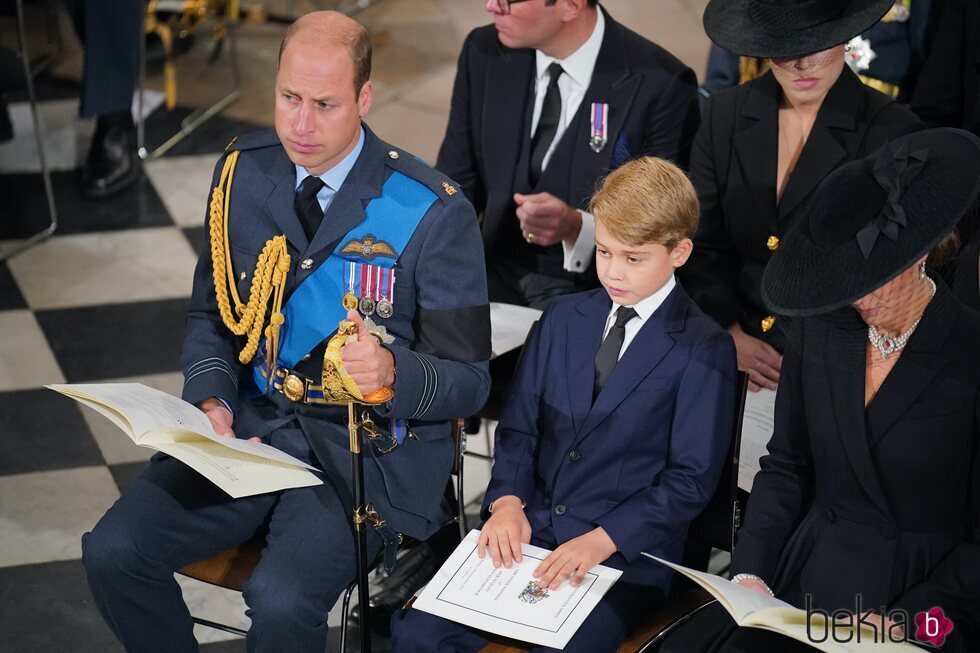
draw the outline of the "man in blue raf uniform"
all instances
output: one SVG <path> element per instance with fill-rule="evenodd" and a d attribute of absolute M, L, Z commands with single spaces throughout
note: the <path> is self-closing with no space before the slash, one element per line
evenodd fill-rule
<path fill-rule="evenodd" d="M 284 38 L 276 84 L 275 130 L 238 139 L 218 164 L 209 211 L 210 251 L 203 254 L 196 272 L 183 357 L 185 372 L 184 398 L 206 412 L 219 435 L 259 439 L 323 469 L 323 485 L 232 500 L 180 462 L 160 455 L 83 540 L 83 558 L 97 606 L 127 651 L 197 651 L 191 619 L 173 575 L 174 570 L 247 540 L 263 527 L 269 529 L 261 560 L 243 591 L 252 625 L 247 638 L 248 651 L 323 651 L 327 613 L 355 572 L 346 409 L 324 405 L 324 344 L 345 317 L 358 323 L 359 338 L 340 349 L 343 366 L 364 396 L 391 388 L 394 397 L 371 410 L 379 435 L 364 447 L 366 498 L 387 524 L 368 531 L 369 559 L 400 532 L 421 539 L 433 534 L 443 520 L 442 497 L 454 457 L 448 419 L 478 411 L 488 393 L 489 315 L 481 240 L 473 208 L 449 180 L 409 155 L 381 141 L 360 122 L 371 105 L 370 42 L 363 26 L 335 12 L 316 12 L 297 20 Z"/>

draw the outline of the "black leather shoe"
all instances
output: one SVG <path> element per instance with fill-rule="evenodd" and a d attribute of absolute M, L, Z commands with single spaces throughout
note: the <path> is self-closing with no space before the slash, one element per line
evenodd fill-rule
<path fill-rule="evenodd" d="M 100 125 L 96 130 L 87 159 L 82 171 L 82 192 L 86 197 L 99 199 L 108 197 L 130 186 L 139 176 L 140 170 L 136 144 L 136 127 L 131 124 L 111 124 L 107 126 Z"/>
<path fill-rule="evenodd" d="M 390 623 L 393 613 L 404 606 L 414 593 L 433 577 L 440 566 L 440 562 L 427 544 L 423 543 L 405 557 L 411 559 L 398 561 L 400 567 L 405 563 L 403 569 L 398 567 L 393 574 L 383 581 L 383 588 L 370 597 L 369 627 L 372 632 L 386 636 L 390 636 Z M 357 605 L 350 610 L 350 621 L 355 624 L 360 624 L 360 612 Z"/>

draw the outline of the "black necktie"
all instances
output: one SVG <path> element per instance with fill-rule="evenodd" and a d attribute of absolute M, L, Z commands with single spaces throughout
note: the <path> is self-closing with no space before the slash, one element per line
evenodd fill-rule
<path fill-rule="evenodd" d="M 560 121 L 562 102 L 558 81 L 563 72 L 561 65 L 553 62 L 548 68 L 550 78 L 539 118 L 536 132 L 532 139 L 532 151 L 530 161 L 530 180 L 532 187 L 537 184 L 542 173 L 544 159 L 554 139 Z"/>
<path fill-rule="evenodd" d="M 317 230 L 323 217 L 323 211 L 317 199 L 317 194 L 326 184 L 318 177 L 310 175 L 303 179 L 297 191 L 295 202 L 295 209 L 302 225 L 308 241 L 312 241 L 313 237 Z"/>
<path fill-rule="evenodd" d="M 603 387 L 608 380 L 619 359 L 620 354 L 625 338 L 625 324 L 638 315 L 634 308 L 621 306 L 616 312 L 615 321 L 599 348 L 595 360 L 595 377 L 593 398 L 597 397 Z"/>

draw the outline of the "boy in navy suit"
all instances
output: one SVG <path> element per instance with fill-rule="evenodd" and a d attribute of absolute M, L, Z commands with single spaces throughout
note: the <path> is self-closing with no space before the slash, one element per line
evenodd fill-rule
<path fill-rule="evenodd" d="M 508 405 L 496 432 L 495 463 L 481 513 L 485 520 L 477 552 L 506 567 L 521 561 L 521 542 L 555 550 L 534 571 L 542 586 L 556 588 L 565 581 L 578 585 L 593 566 L 600 563 L 623 570 L 623 574 L 572 638 L 565 651 L 613 651 L 668 593 L 671 571 L 640 557 L 643 550 L 675 562 L 681 558 L 689 524 L 706 506 L 716 487 L 730 445 L 736 394 L 736 353 L 730 336 L 699 310 L 673 276 L 690 255 L 700 207 L 693 188 L 681 169 L 663 160 L 649 157 L 632 161 L 609 174 L 589 206 L 596 219 L 596 261 L 603 289 L 557 298 L 545 312 L 526 349 Z M 394 651 L 477 651 L 489 641 L 484 633 L 414 609 L 395 614 L 392 641 Z"/>

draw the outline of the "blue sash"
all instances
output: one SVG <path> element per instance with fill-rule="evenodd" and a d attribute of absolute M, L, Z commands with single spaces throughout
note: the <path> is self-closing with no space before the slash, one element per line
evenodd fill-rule
<path fill-rule="evenodd" d="M 347 312 L 340 303 L 345 291 L 344 260 L 392 268 L 397 261 L 389 259 L 373 259 L 368 261 L 353 253 L 342 254 L 341 250 L 352 240 L 360 241 L 368 235 L 387 242 L 398 254 L 402 252 L 424 216 L 437 198 L 436 194 L 419 182 L 397 171 L 392 173 L 383 186 L 381 195 L 369 202 L 366 208 L 366 219 L 349 232 L 329 257 L 304 281 L 293 292 L 283 310 L 285 321 L 281 330 L 278 363 L 279 367 L 291 368 L 316 346 L 336 331 L 338 323 L 346 318 Z M 253 378 L 258 389 L 266 388 L 264 356 L 257 355 L 253 363 Z M 260 351 L 265 351 L 265 338 Z"/>

